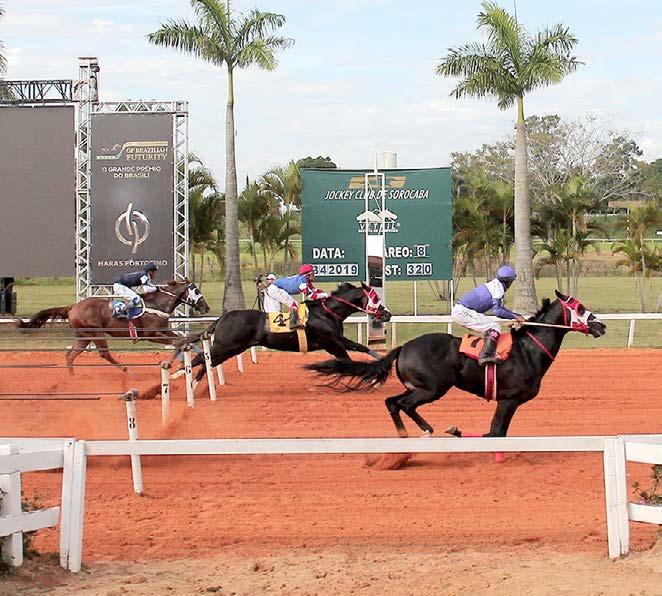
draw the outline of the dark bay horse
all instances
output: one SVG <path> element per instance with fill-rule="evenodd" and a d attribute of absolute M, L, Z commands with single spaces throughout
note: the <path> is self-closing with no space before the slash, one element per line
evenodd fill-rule
<path fill-rule="evenodd" d="M 308 319 L 305 330 L 309 351 L 324 350 L 337 358 L 349 358 L 348 351 L 358 351 L 379 358 L 378 354 L 367 347 L 343 336 L 343 322 L 349 315 L 358 312 L 362 312 L 386 322 L 391 318 L 391 314 L 385 307 L 376 291 L 363 283 L 359 288 L 349 283 L 343 283 L 326 299 L 315 301 L 308 301 Z M 299 352 L 299 344 L 296 331 L 277 333 L 270 332 L 267 313 L 255 310 L 237 310 L 227 312 L 208 328 L 208 332 L 213 334 L 213 343 L 211 349 L 211 356 L 213 367 L 232 357 L 240 354 L 251 347 L 258 345 L 277 350 Z M 193 367 L 200 366 L 195 378 L 196 383 L 202 379 L 206 371 L 203 354 L 197 354 L 192 363 Z M 196 341 L 201 334 L 187 338 L 187 342 Z M 174 375 L 184 374 L 182 370 Z"/>
<path fill-rule="evenodd" d="M 372 388 L 384 382 L 388 377 L 395 361 L 397 376 L 405 388 L 404 392 L 386 399 L 385 404 L 400 437 L 408 436 L 401 417 L 402 411 L 427 434 L 433 433 L 433 429 L 416 411 L 419 406 L 438 400 L 453 386 L 481 397 L 485 397 L 484 370 L 476 361 L 459 352 L 460 338 L 444 333 L 433 333 L 418 337 L 393 350 L 382 359 L 375 362 L 362 362 L 347 360 L 331 360 L 320 363 L 306 365 L 305 368 L 331 378 L 330 386 L 341 387 L 343 392 Z M 556 291 L 557 300 L 544 299 L 541 310 L 527 322 L 561 327 L 529 326 L 512 332 L 513 340 L 512 350 L 508 359 L 497 366 L 498 382 L 496 410 L 487 437 L 505 437 L 514 413 L 520 405 L 534 398 L 539 392 L 541 381 L 559 351 L 566 333 L 572 330 L 583 332 L 597 338 L 605 334 L 606 326 L 601 322 L 577 300 Z"/>
<path fill-rule="evenodd" d="M 108 348 L 108 342 L 100 336 L 104 333 L 113 337 L 130 337 L 128 322 L 124 320 L 118 320 L 112 317 L 112 298 L 91 297 L 69 306 L 46 309 L 39 312 L 26 322 L 19 319 L 15 321 L 17 328 L 42 328 L 49 319 L 68 319 L 70 327 L 75 330 L 75 341 L 66 354 L 67 365 L 72 366 L 76 357 L 93 341 L 102 358 L 126 372 L 127 368 L 123 366 L 113 357 Z M 141 317 L 133 320 L 139 338 L 143 337 L 155 343 L 172 344 L 182 337 L 167 328 L 169 317 L 179 305 L 186 304 L 205 315 L 210 309 L 206 301 L 196 286 L 187 279 L 179 281 L 171 281 L 164 285 L 158 286 L 158 290 L 143 296 L 147 309 Z"/>

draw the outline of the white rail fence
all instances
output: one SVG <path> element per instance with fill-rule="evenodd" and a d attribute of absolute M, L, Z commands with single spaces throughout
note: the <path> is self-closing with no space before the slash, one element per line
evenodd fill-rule
<path fill-rule="evenodd" d="M 391 348 L 397 347 L 397 328 L 399 324 L 435 324 L 446 325 L 446 332 L 452 333 L 453 325 L 450 315 L 394 315 L 386 325 L 391 328 Z M 631 348 L 634 344 L 636 322 L 640 320 L 647 320 L 662 321 L 662 313 L 605 313 L 601 314 L 595 313 L 601 321 L 629 321 L 627 347 Z M 358 328 L 357 334 L 359 343 L 363 342 L 364 333 L 367 338 L 367 327 L 369 321 L 367 316 L 354 316 L 345 319 L 344 324 L 356 324 Z M 210 323 L 218 319 L 210 316 L 193 318 L 170 318 L 170 324 L 193 323 Z M 252 362 L 257 364 L 257 355 L 255 346 L 250 348 Z M 240 354 L 237 358 L 238 369 L 243 373 L 243 362 Z M 1 318 L 0 325 L 13 323 L 13 319 Z M 495 320 L 500 320 L 495 317 L 489 317 Z M 501 321 L 505 323 L 509 321 Z"/>
<path fill-rule="evenodd" d="M 60 566 L 73 571 L 80 571 L 82 551 L 86 457 L 83 445 L 73 439 L 0 439 L 0 541 L 2 545 L 2 560 L 10 566 L 19 567 L 23 561 L 23 533 L 60 525 Z M 63 469 L 61 506 L 41 510 L 22 512 L 21 473 L 57 469 Z"/>
<path fill-rule="evenodd" d="M 662 524 L 662 507 L 629 503 L 626 481 L 626 461 L 656 464 L 662 463 L 662 435 L 612 436 L 519 437 L 507 438 L 464 438 L 460 440 L 447 438 L 369 439 L 242 439 L 97 441 L 10 438 L 0 439 L 0 477 L 4 491 L 2 515 L 0 519 L 3 558 L 13 565 L 20 565 L 22 557 L 22 532 L 55 525 L 60 515 L 60 562 L 63 567 L 75 572 L 81 569 L 82 556 L 86 462 L 88 456 L 147 455 L 254 455 L 402 453 L 529 452 L 603 452 L 609 557 L 616 558 L 629 552 L 629 521 Z M 43 512 L 17 513 L 15 504 L 21 500 L 20 473 L 24 472 L 63 467 L 62 506 L 49 509 Z"/>

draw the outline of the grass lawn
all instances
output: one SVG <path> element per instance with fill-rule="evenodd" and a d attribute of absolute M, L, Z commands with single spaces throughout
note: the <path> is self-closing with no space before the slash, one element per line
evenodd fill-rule
<path fill-rule="evenodd" d="M 581 277 L 579 297 L 587 307 L 599 313 L 628 312 L 640 312 L 633 278 L 613 276 L 609 277 Z M 71 279 L 48 280 L 42 285 L 16 285 L 19 316 L 28 316 L 43 309 L 75 303 L 75 285 Z M 598 341 L 574 333 L 566 339 L 564 345 L 568 347 L 625 347 L 627 342 L 628 322 L 610 321 L 607 335 Z M 413 285 L 408 282 L 388 282 L 386 289 L 387 304 L 394 315 L 413 314 Z M 428 282 L 418 282 L 418 314 L 449 314 L 449 302 L 436 299 L 431 286 Z M 662 347 L 662 321 L 639 321 L 636 328 L 635 347 Z M 413 337 L 435 331 L 445 331 L 445 325 L 398 324 L 398 343 L 402 344 Z M 204 281 L 202 290 L 214 313 L 218 314 L 221 310 L 224 284 L 220 281 Z M 541 278 L 536 281 L 539 302 L 546 296 L 554 298 L 555 278 Z M 243 285 L 247 308 L 252 306 L 256 297 L 255 284 L 251 281 L 244 281 Z M 473 286 L 472 278 L 462 278 L 456 295 L 462 294 Z M 653 278 L 653 296 L 659 296 L 662 292 L 662 277 Z M 506 303 L 511 306 L 514 293 L 512 288 L 506 296 Z M 333 289 L 334 283 L 318 283 L 322 289 Z M 355 326 L 348 327 L 348 336 L 356 338 Z M 462 331 L 457 328 L 454 333 L 458 334 Z"/>

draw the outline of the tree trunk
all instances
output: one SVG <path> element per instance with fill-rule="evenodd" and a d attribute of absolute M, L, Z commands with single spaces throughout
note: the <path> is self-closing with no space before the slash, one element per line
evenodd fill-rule
<path fill-rule="evenodd" d="M 192 277 L 191 281 L 196 284 L 196 252 L 195 247 L 192 247 L 191 251 L 192 263 L 191 262 L 192 268 Z"/>
<path fill-rule="evenodd" d="M 245 301 L 241 281 L 238 210 L 237 182 L 236 173 L 235 143 L 233 75 L 232 69 L 228 68 L 228 96 L 226 112 L 226 176 L 225 209 L 226 218 L 225 227 L 225 288 L 223 302 L 223 312 L 245 308 Z"/>
<path fill-rule="evenodd" d="M 201 292 L 202 290 L 204 278 L 204 268 L 205 256 L 206 250 L 203 250 L 201 254 L 200 276 L 200 279 L 198 284 L 197 284 Z"/>
<path fill-rule="evenodd" d="M 563 288 L 560 269 L 559 263 L 559 259 L 554 259 L 555 271 L 556 274 L 557 288 L 559 292 L 563 293 Z"/>
<path fill-rule="evenodd" d="M 531 209 L 528 192 L 527 169 L 527 149 L 526 132 L 523 108 L 523 97 L 518 97 L 518 113 L 515 158 L 514 232 L 516 259 L 517 282 L 515 297 L 515 311 L 533 313 L 537 311 L 537 300 L 534 279 L 532 246 L 530 228 Z"/>

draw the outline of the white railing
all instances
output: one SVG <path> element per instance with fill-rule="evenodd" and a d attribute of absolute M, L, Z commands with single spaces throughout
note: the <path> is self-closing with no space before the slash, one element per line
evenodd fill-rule
<path fill-rule="evenodd" d="M 391 327 L 391 347 L 394 348 L 398 345 L 397 340 L 397 324 L 446 324 L 446 333 L 453 333 L 453 323 L 450 315 L 394 315 L 386 325 Z M 636 320 L 651 320 L 662 321 L 662 313 L 606 313 L 602 314 L 594 313 L 602 321 L 629 321 L 627 347 L 631 348 L 634 343 Z M 359 316 L 355 315 L 345 319 L 344 324 L 357 324 L 357 342 L 362 343 L 365 332 L 367 338 L 367 327 L 369 323 L 368 317 L 364 315 Z M 178 317 L 170 319 L 170 324 L 192 323 L 207 324 L 215 321 L 219 317 L 207 316 L 201 317 Z M 0 325 L 13 323 L 14 319 L 0 318 Z M 251 350 L 251 358 L 254 363 L 257 359 L 254 346 Z M 488 317 L 494 320 L 498 320 L 504 323 L 510 322 L 493 317 Z M 241 368 L 238 355 L 238 364 Z"/>
<path fill-rule="evenodd" d="M 609 557 L 616 558 L 629 552 L 629 520 L 660 524 L 662 520 L 662 507 L 627 503 L 626 462 L 662 463 L 662 435 L 626 435 L 616 436 L 516 437 L 510 438 L 429 438 L 257 439 L 229 439 L 102 441 L 64 441 L 59 449 L 51 449 L 46 439 L 0 439 L 0 443 L 11 441 L 13 451 L 19 446 L 32 453 L 0 455 L 0 474 L 15 474 L 20 469 L 46 469 L 42 467 L 34 468 L 38 459 L 44 467 L 43 454 L 50 454 L 47 466 L 64 466 L 61 526 L 61 565 L 73 571 L 79 571 L 81 566 L 86 470 L 86 456 L 149 455 L 271 455 L 353 453 L 410 453 L 527 452 L 603 452 Z M 16 523 L 8 527 L 14 533 L 43 526 Z M 20 494 L 20 486 L 12 486 L 10 493 L 14 501 Z M 39 521 L 53 525 L 53 514 Z M 18 459 L 10 460 L 6 458 L 23 458 L 19 468 Z"/>
<path fill-rule="evenodd" d="M 60 566 L 73 571 L 79 571 L 81 566 L 84 504 L 84 481 L 86 458 L 84 450 L 74 439 L 0 439 L 0 534 L 0 538 L 3 561 L 11 566 L 20 566 L 23 561 L 23 533 L 54 526 L 60 525 Z M 41 510 L 22 512 L 21 473 L 63 468 L 62 493 L 61 507 L 53 507 Z"/>

